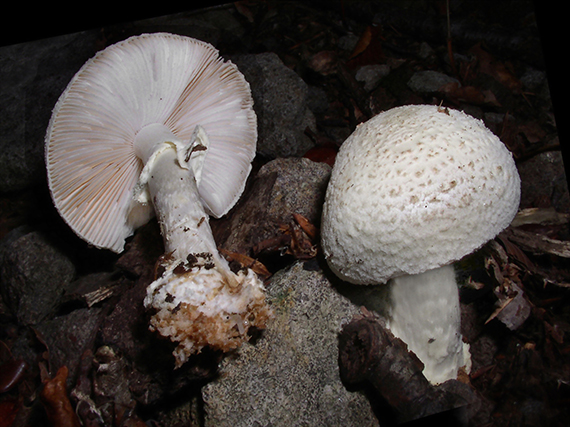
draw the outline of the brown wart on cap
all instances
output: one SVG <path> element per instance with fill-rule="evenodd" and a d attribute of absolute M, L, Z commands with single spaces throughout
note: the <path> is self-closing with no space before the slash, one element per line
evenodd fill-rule
<path fill-rule="evenodd" d="M 433 384 L 457 377 L 458 368 L 470 366 L 468 346 L 462 342 L 458 291 L 452 263 L 477 250 L 510 224 L 518 209 L 520 197 L 520 179 L 511 154 L 500 140 L 478 120 L 460 111 L 427 105 L 411 105 L 392 109 L 376 116 L 358 127 L 342 145 L 335 162 L 325 198 L 321 231 L 323 252 L 333 272 L 344 280 L 357 284 L 379 284 L 389 282 L 390 290 L 389 325 L 393 333 L 404 341 L 425 365 L 424 374 Z"/>
<path fill-rule="evenodd" d="M 73 78 L 55 106 L 46 136 L 46 160 L 49 186 L 55 206 L 70 227 L 82 238 L 96 247 L 121 252 L 127 237 L 156 214 L 160 225 L 167 254 L 162 276 L 149 286 L 145 306 L 155 312 L 150 326 L 179 344 L 174 354 L 179 367 L 189 356 L 207 345 L 227 351 L 238 346 L 246 339 L 249 326 L 264 327 L 270 313 L 265 301 L 263 284 L 250 269 L 234 273 L 218 252 L 209 226 L 208 215 L 219 217 L 228 212 L 242 193 L 256 150 L 257 126 L 249 85 L 235 65 L 220 58 L 217 50 L 209 44 L 190 38 L 164 33 L 156 33 L 132 37 L 107 48 L 88 61 Z M 175 275 L 173 271 L 182 262 L 187 263 L 188 273 Z M 192 266 L 187 259 L 196 259 Z"/>

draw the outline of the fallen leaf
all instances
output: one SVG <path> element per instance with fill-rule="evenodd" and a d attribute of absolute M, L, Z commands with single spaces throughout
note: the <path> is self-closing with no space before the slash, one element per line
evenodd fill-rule
<path fill-rule="evenodd" d="M 311 240 L 316 238 L 318 233 L 318 229 L 311 223 L 310 224 L 309 220 L 302 215 L 297 213 L 293 213 L 293 217 L 294 219 L 308 236 Z"/>
<path fill-rule="evenodd" d="M 0 427 L 11 427 L 15 420 L 22 403 L 19 399 L 15 399 L 6 399 L 0 402 Z"/>
<path fill-rule="evenodd" d="M 255 272 L 259 276 L 266 278 L 272 275 L 271 274 L 264 264 L 246 255 L 235 252 L 233 252 L 220 248 L 219 250 L 222 255 L 229 261 L 234 261 L 239 263 L 242 267 L 249 268 Z"/>
<path fill-rule="evenodd" d="M 252 23 L 254 22 L 254 18 L 253 14 L 248 6 L 250 2 L 245 0 L 241 0 L 243 1 L 235 1 L 234 4 L 234 8 L 235 6 L 237 12 L 248 20 L 248 22 Z"/>
<path fill-rule="evenodd" d="M 509 285 L 506 291 L 501 286 L 496 293 L 498 300 L 498 307 L 486 321 L 485 324 L 489 323 L 492 319 L 497 318 L 511 330 L 516 330 L 527 320 L 531 313 L 532 309 L 531 305 L 525 297 L 522 288 L 512 281 L 507 281 L 508 285 Z"/>
<path fill-rule="evenodd" d="M 304 231 L 302 227 L 298 224 L 295 223 L 290 225 L 288 231 L 292 237 L 291 244 L 288 252 L 292 254 L 296 259 L 309 259 L 315 257 L 317 253 L 317 247 Z"/>
<path fill-rule="evenodd" d="M 49 421 L 53 427 L 80 427 L 80 422 L 69 400 L 66 387 L 66 382 L 68 374 L 68 367 L 62 366 L 57 372 L 53 379 L 48 379 L 43 382 L 43 388 L 40 394 L 40 398 L 45 409 Z"/>
<path fill-rule="evenodd" d="M 479 43 L 469 51 L 477 57 L 479 68 L 480 71 L 490 76 L 515 93 L 520 93 L 522 85 L 518 79 L 505 63 L 499 61 L 491 54 L 483 49 Z"/>
<path fill-rule="evenodd" d="M 360 38 L 352 52 L 346 65 L 350 68 L 355 68 L 362 65 L 377 64 L 383 62 L 385 58 L 382 47 L 381 27 L 376 25 L 369 25 L 360 36 Z"/>
<path fill-rule="evenodd" d="M 309 60 L 307 65 L 314 71 L 324 76 L 333 74 L 337 72 L 337 64 L 338 62 L 336 53 L 331 51 L 322 51 L 313 55 Z"/>
<path fill-rule="evenodd" d="M 473 86 L 462 86 L 456 82 L 451 82 L 444 85 L 437 90 L 454 103 L 465 102 L 476 105 L 481 105 L 500 106 L 500 105 L 492 91 L 487 89 L 481 90 Z"/>
<path fill-rule="evenodd" d="M 324 163 L 328 164 L 333 167 L 337 153 L 338 149 L 336 145 L 332 144 L 326 144 L 311 148 L 305 153 L 303 157 L 307 158 L 315 162 Z"/>
<path fill-rule="evenodd" d="M 0 393 L 6 392 L 13 388 L 22 378 L 27 368 L 27 364 L 25 361 L 16 359 L 10 359 L 0 365 Z"/>

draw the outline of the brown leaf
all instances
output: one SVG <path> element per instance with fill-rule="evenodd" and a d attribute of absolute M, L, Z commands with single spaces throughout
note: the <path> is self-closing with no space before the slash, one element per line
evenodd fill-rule
<path fill-rule="evenodd" d="M 535 121 L 527 122 L 523 124 L 519 125 L 518 129 L 525 137 L 529 143 L 536 143 L 540 142 L 544 139 L 546 135 L 546 131 Z"/>
<path fill-rule="evenodd" d="M 381 26 L 369 25 L 364 31 L 350 56 L 347 65 L 349 68 L 353 68 L 364 65 L 381 63 L 385 58 L 382 47 Z"/>
<path fill-rule="evenodd" d="M 318 229 L 311 223 L 310 224 L 309 220 L 302 215 L 297 213 L 293 213 L 293 217 L 294 219 L 299 225 L 311 240 L 316 238 L 318 233 Z"/>
<path fill-rule="evenodd" d="M 246 18 L 248 22 L 252 23 L 254 22 L 254 18 L 253 14 L 248 6 L 250 2 L 248 1 L 240 0 L 242 1 L 236 1 L 234 2 L 234 6 L 239 14 Z"/>
<path fill-rule="evenodd" d="M 49 421 L 53 427 L 80 427 L 80 423 L 78 418 L 72 407 L 68 397 L 66 386 L 66 382 L 68 374 L 68 367 L 62 366 L 58 371 L 53 379 L 44 380 L 43 388 L 40 394 L 40 398 L 44 407 Z"/>
<path fill-rule="evenodd" d="M 0 427 L 8 427 L 12 426 L 15 420 L 19 410 L 21 408 L 22 404 L 21 400 L 17 399 L 4 399 L 0 404 Z"/>
<path fill-rule="evenodd" d="M 365 51 L 371 43 L 373 35 L 373 27 L 368 25 L 362 34 L 361 34 L 360 38 L 357 43 L 350 56 L 350 60 L 351 59 L 359 55 Z"/>
<path fill-rule="evenodd" d="M 528 257 L 517 245 L 510 241 L 506 233 L 500 233 L 497 237 L 501 242 L 505 248 L 508 255 L 525 267 L 529 271 L 534 272 L 536 268 L 532 261 Z"/>
<path fill-rule="evenodd" d="M 13 388 L 22 378 L 27 368 L 27 364 L 24 360 L 10 359 L 0 365 L 0 393 L 6 392 Z"/>
<path fill-rule="evenodd" d="M 464 102 L 475 105 L 485 105 L 500 106 L 500 105 L 492 91 L 488 90 L 481 90 L 473 86 L 461 86 L 456 82 L 451 82 L 442 86 L 437 90 L 455 103 Z"/>
<path fill-rule="evenodd" d="M 338 150 L 338 148 L 335 144 L 329 143 L 314 147 L 309 150 L 302 156 L 309 159 L 314 162 L 325 163 L 333 167 Z"/>
<path fill-rule="evenodd" d="M 337 69 L 337 64 L 338 62 L 336 53 L 331 51 L 322 51 L 313 55 L 309 60 L 307 65 L 314 71 L 324 76 L 336 73 Z"/>
<path fill-rule="evenodd" d="M 314 245 L 312 241 L 303 230 L 300 225 L 294 223 L 289 226 L 289 232 L 292 237 L 291 244 L 288 252 L 292 254 L 296 259 L 309 259 L 315 257 L 317 253 L 316 245 Z"/>
<path fill-rule="evenodd" d="M 480 71 L 489 75 L 515 93 L 520 93 L 521 91 L 522 84 L 510 70 L 507 64 L 500 62 L 492 55 L 483 49 L 479 43 L 470 50 L 477 57 Z"/>
<path fill-rule="evenodd" d="M 249 268 L 255 272 L 259 276 L 264 278 L 268 278 L 271 274 L 264 264 L 246 255 L 235 252 L 233 252 L 220 248 L 219 250 L 222 255 L 229 261 L 234 261 L 239 263 L 243 267 Z"/>
<path fill-rule="evenodd" d="M 516 330 L 527 320 L 531 313 L 532 309 L 530 304 L 525 297 L 522 288 L 515 283 L 507 279 L 506 282 L 507 286 L 498 288 L 496 292 L 498 300 L 498 307 L 485 323 L 486 324 L 496 317 L 499 320 L 511 330 Z"/>

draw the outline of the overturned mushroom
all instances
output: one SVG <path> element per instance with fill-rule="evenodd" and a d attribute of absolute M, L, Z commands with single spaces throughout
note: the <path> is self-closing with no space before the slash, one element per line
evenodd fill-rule
<path fill-rule="evenodd" d="M 128 237 L 156 213 L 164 240 L 166 254 L 162 262 L 162 274 L 148 288 L 145 306 L 153 311 L 151 327 L 178 344 L 175 354 L 177 367 L 206 345 L 225 351 L 238 347 L 247 337 L 250 326 L 264 328 L 271 311 L 266 304 L 263 284 L 250 269 L 233 272 L 224 258 L 219 255 L 209 225 L 209 215 L 219 217 L 227 213 L 241 195 L 255 155 L 257 134 L 256 119 L 248 83 L 232 63 L 223 61 L 211 45 L 191 38 L 164 33 L 156 33 L 132 37 L 105 49 L 88 61 L 73 78 L 55 106 L 46 136 L 46 160 L 49 186 L 56 208 L 75 233 L 94 246 L 121 252 Z"/>
<path fill-rule="evenodd" d="M 388 326 L 395 335 L 403 340 L 425 365 L 424 374 L 434 385 L 456 377 L 459 369 L 470 365 L 468 346 L 462 342 L 458 291 L 452 263 L 475 251 L 509 225 L 517 211 L 520 198 L 520 179 L 511 154 L 500 140 L 478 120 L 460 111 L 428 105 L 413 105 L 395 108 L 380 114 L 360 126 L 342 145 L 335 162 L 326 195 L 321 230 L 323 251 L 333 272 L 346 281 L 357 284 L 380 284 L 390 282 L 388 318 Z"/>

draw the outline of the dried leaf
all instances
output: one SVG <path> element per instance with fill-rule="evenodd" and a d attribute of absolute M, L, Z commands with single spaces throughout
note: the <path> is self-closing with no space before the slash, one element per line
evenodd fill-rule
<path fill-rule="evenodd" d="M 303 230 L 300 225 L 296 224 L 291 224 L 289 228 L 289 232 L 292 236 L 291 245 L 289 251 L 296 259 L 309 259 L 315 257 L 317 253 L 317 248 L 312 241 Z"/>
<path fill-rule="evenodd" d="M 19 410 L 21 408 L 22 404 L 21 400 L 17 399 L 4 399 L 0 404 L 0 427 L 10 427 L 15 420 Z"/>
<path fill-rule="evenodd" d="M 53 427 L 80 427 L 80 423 L 78 418 L 72 407 L 68 397 L 66 386 L 66 382 L 68 374 L 68 367 L 62 366 L 58 371 L 53 379 L 44 380 L 43 388 L 40 394 L 40 398 L 45 409 L 48 419 Z"/>
<path fill-rule="evenodd" d="M 508 255 L 517 261 L 529 271 L 534 272 L 536 269 L 534 264 L 518 246 L 509 240 L 506 234 L 502 233 L 497 236 L 505 248 Z"/>
<path fill-rule="evenodd" d="M 351 59 L 359 55 L 365 51 L 371 43 L 373 35 L 373 27 L 368 25 L 362 34 L 361 34 L 360 38 L 357 43 L 350 56 L 350 60 Z"/>
<path fill-rule="evenodd" d="M 521 91 L 522 84 L 510 70 L 506 64 L 498 61 L 494 56 L 487 52 L 478 44 L 470 50 L 477 57 L 480 71 L 491 76 L 505 86 L 515 93 L 520 93 Z"/>
<path fill-rule="evenodd" d="M 310 224 L 309 220 L 300 214 L 296 213 L 293 213 L 293 217 L 295 220 L 311 240 L 316 238 L 318 233 L 318 229 L 311 223 Z"/>
<path fill-rule="evenodd" d="M 220 248 L 219 250 L 222 255 L 229 261 L 234 261 L 239 263 L 244 267 L 252 269 L 257 275 L 266 278 L 272 275 L 271 274 L 264 264 L 246 255 L 230 251 Z"/>
<path fill-rule="evenodd" d="M 491 90 L 481 90 L 473 86 L 461 86 L 456 82 L 450 82 L 440 87 L 437 91 L 443 94 L 449 99 L 455 102 L 465 102 L 476 105 L 483 105 L 500 106 L 500 104 Z"/>
<path fill-rule="evenodd" d="M 314 147 L 310 149 L 305 153 L 303 157 L 307 158 L 315 162 L 324 163 L 333 166 L 337 154 L 338 148 L 335 144 L 325 144 Z"/>
<path fill-rule="evenodd" d="M 234 2 L 234 6 L 239 14 L 246 18 L 248 22 L 252 23 L 254 22 L 254 18 L 253 14 L 249 8 L 248 6 L 250 2 L 245 0 L 241 0 L 243 1 L 236 1 Z"/>
<path fill-rule="evenodd" d="M 6 392 L 13 388 L 22 378 L 27 368 L 27 364 L 24 360 L 10 359 L 0 365 L 0 393 Z"/>
<path fill-rule="evenodd" d="M 336 73 L 337 69 L 337 65 L 338 61 L 336 53 L 331 51 L 322 51 L 313 55 L 309 60 L 307 65 L 314 71 L 324 76 Z"/>
<path fill-rule="evenodd" d="M 347 65 L 351 68 L 364 65 L 381 63 L 385 58 L 382 47 L 381 26 L 371 25 L 365 29 L 350 56 Z"/>
<path fill-rule="evenodd" d="M 509 295 L 506 295 L 500 292 L 496 292 L 499 302 L 499 306 L 487 320 L 485 324 L 495 318 L 499 320 L 511 330 L 516 330 L 527 320 L 531 313 L 532 307 L 525 297 L 522 288 L 512 281 L 508 281 L 509 287 L 507 291 Z"/>

